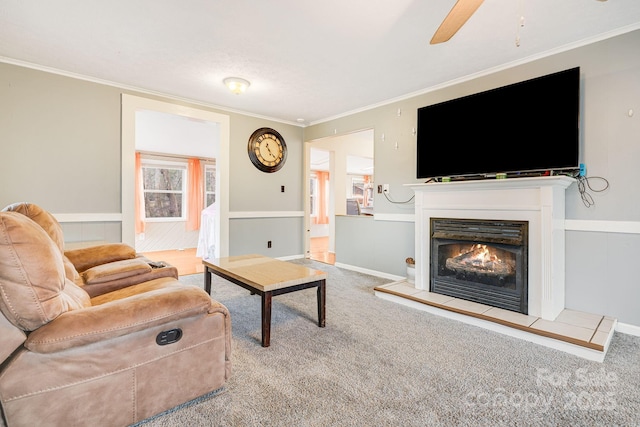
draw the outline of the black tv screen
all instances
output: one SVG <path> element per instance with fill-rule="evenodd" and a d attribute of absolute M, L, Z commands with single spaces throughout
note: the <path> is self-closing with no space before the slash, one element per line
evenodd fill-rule
<path fill-rule="evenodd" d="M 419 108 L 417 114 L 417 178 L 462 177 L 491 177 L 498 173 L 519 174 L 575 169 L 579 168 L 579 134 L 580 68 L 576 67 L 544 76 L 452 100 Z"/>

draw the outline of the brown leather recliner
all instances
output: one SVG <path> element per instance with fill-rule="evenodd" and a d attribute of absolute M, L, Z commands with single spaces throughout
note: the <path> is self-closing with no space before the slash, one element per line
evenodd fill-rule
<path fill-rule="evenodd" d="M 169 277 L 178 278 L 178 272 L 176 268 L 165 263 L 156 263 L 137 253 L 131 246 L 121 243 L 113 243 L 72 250 L 64 250 L 64 237 L 62 228 L 57 220 L 47 211 L 32 203 L 18 202 L 5 207 L 3 211 L 18 212 L 30 218 L 43 228 L 55 243 L 63 256 L 66 276 L 80 286 L 91 296 L 98 295 L 124 287 L 162 277 Z"/>
<path fill-rule="evenodd" d="M 15 212 L 0 212 L 0 355 L 0 400 L 4 421 L 8 427 L 44 425 L 59 426 L 101 425 L 127 426 L 222 387 L 231 374 L 231 323 L 228 310 L 199 287 L 183 284 L 171 277 L 154 279 L 91 298 L 82 288 L 66 277 L 63 256 L 56 244 L 41 227 L 25 215 Z"/>

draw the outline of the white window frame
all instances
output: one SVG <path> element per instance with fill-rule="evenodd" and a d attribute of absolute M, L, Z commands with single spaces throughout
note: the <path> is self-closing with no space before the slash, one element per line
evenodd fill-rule
<path fill-rule="evenodd" d="M 181 191 L 172 191 L 176 194 L 182 194 L 182 202 L 181 217 L 164 217 L 146 218 L 146 209 L 142 212 L 145 222 L 183 222 L 187 220 L 187 214 L 188 196 L 187 189 L 188 171 L 188 162 L 171 161 L 152 159 L 147 159 L 143 158 L 141 161 L 141 168 L 177 169 L 182 170 L 182 187 Z M 143 190 L 143 193 L 154 192 L 166 193 L 171 191 L 151 191 Z"/>
<path fill-rule="evenodd" d="M 207 177 L 207 173 L 208 171 L 212 171 L 214 176 L 216 176 L 216 165 L 214 164 L 205 164 L 203 173 L 204 173 L 203 179 L 204 181 L 204 198 L 203 205 L 206 209 L 209 205 L 207 205 L 207 197 L 209 194 L 213 194 L 216 201 L 217 203 L 217 196 L 215 190 L 215 185 L 214 187 L 214 191 L 208 191 L 206 190 L 207 186 L 207 182 L 206 181 Z"/>

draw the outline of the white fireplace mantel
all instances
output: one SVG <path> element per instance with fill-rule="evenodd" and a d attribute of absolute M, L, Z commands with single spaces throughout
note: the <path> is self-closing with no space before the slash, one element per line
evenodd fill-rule
<path fill-rule="evenodd" d="M 554 320 L 565 307 L 565 190 L 576 180 L 566 176 L 549 176 L 506 179 L 494 179 L 406 185 L 415 190 L 415 246 L 416 272 L 415 285 L 417 289 L 429 290 L 430 244 L 430 218 L 484 219 L 528 221 L 529 227 L 528 270 L 528 314 L 547 320 Z"/>

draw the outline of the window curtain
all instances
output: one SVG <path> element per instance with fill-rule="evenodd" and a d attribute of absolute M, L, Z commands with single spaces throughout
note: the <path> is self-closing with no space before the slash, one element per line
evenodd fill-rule
<path fill-rule="evenodd" d="M 200 160 L 196 158 L 193 158 L 188 160 L 188 191 L 187 222 L 186 227 L 187 231 L 199 230 L 201 223 L 201 214 L 204 207 L 204 190 L 203 175 Z"/>
<path fill-rule="evenodd" d="M 327 183 L 329 179 L 329 172 L 323 171 L 316 171 L 316 174 L 318 182 L 318 211 L 316 217 L 316 224 L 328 224 L 329 220 L 327 214 L 327 199 L 328 195 L 326 190 L 327 188 Z"/>
<path fill-rule="evenodd" d="M 135 204 L 135 233 L 140 234 L 144 233 L 146 224 L 143 217 L 144 207 L 144 197 L 143 176 L 141 159 L 140 152 L 135 152 L 135 188 L 134 192 Z"/>

